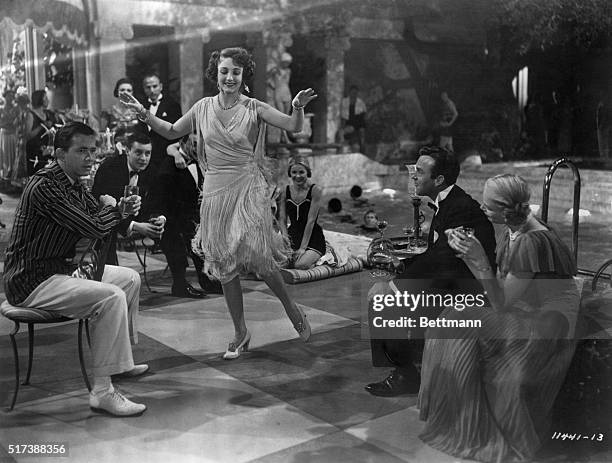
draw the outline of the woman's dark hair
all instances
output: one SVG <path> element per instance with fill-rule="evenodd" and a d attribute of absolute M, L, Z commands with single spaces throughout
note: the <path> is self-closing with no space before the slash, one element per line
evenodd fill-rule
<path fill-rule="evenodd" d="M 243 68 L 243 74 L 242 87 L 251 80 L 255 71 L 255 63 L 250 53 L 246 49 L 239 47 L 234 47 L 230 48 L 226 48 L 220 51 L 215 51 L 211 54 L 205 76 L 213 83 L 217 85 L 217 80 L 218 66 L 221 59 L 226 58 L 231 58 L 235 64 Z"/>
<path fill-rule="evenodd" d="M 133 87 L 131 88 L 134 89 L 134 85 L 131 79 L 127 78 L 128 77 L 124 77 L 117 80 L 113 92 L 113 96 L 117 98 L 118 96 L 119 86 L 123 84 L 129 84 Z"/>
<path fill-rule="evenodd" d="M 43 104 L 44 98 L 46 94 L 46 90 L 34 90 L 36 91 L 32 92 L 31 103 L 33 107 L 41 107 Z"/>
<path fill-rule="evenodd" d="M 24 106 L 30 104 L 30 98 L 27 94 L 23 93 L 18 95 L 17 94 L 16 101 L 18 105 L 22 105 Z"/>
<path fill-rule="evenodd" d="M 341 211 L 342 209 L 342 205 L 341 201 L 337 198 L 333 198 L 329 200 L 328 205 L 328 211 L 331 213 L 337 213 Z"/>

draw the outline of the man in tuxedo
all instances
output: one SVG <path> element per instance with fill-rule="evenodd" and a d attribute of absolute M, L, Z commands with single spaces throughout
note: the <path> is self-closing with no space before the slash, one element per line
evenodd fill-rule
<path fill-rule="evenodd" d="M 414 178 L 417 195 L 428 197 L 434 202 L 429 205 L 435 211 L 429 230 L 427 251 L 411 259 L 395 280 L 398 290 L 417 294 L 422 290 L 445 293 L 459 292 L 464 293 L 482 293 L 482 288 L 465 264 L 448 245 L 446 230 L 462 226 L 471 227 L 487 253 L 491 266 L 495 269 L 495 233 L 492 225 L 480 208 L 480 204 L 455 184 L 460 171 L 458 162 L 454 154 L 441 147 L 426 147 L 420 150 L 416 166 L 417 170 Z M 381 382 L 369 384 L 364 388 L 373 395 L 389 397 L 404 394 L 418 394 L 420 383 L 420 375 L 414 363 L 420 363 L 424 341 L 424 331 L 413 330 L 411 339 L 373 339 L 371 343 L 374 366 L 394 366 L 395 370 Z M 433 309 L 428 307 L 415 310 L 412 315 L 417 319 L 421 316 L 437 317 L 442 309 Z"/>
<path fill-rule="evenodd" d="M 146 74 L 143 80 L 143 89 L 147 99 L 143 103 L 144 107 L 159 118 L 170 123 L 174 123 L 180 118 L 182 114 L 180 105 L 173 100 L 167 95 L 163 93 L 163 85 L 158 75 L 154 73 Z M 166 150 L 169 144 L 178 140 L 168 140 L 162 136 L 151 130 L 149 126 L 141 122 L 140 128 L 144 133 L 148 133 L 151 138 L 153 148 L 151 157 L 150 166 L 151 172 L 157 171 L 163 160 L 167 157 Z"/>
<path fill-rule="evenodd" d="M 159 241 L 163 236 L 166 227 L 167 219 L 159 210 L 153 199 L 154 192 L 157 188 L 155 176 L 149 169 L 152 147 L 150 137 L 140 132 L 136 132 L 128 137 L 127 145 L 127 155 L 108 158 L 101 164 L 95 176 L 92 192 L 96 199 L 102 195 L 109 195 L 118 200 L 123 197 L 125 185 L 138 186 L 140 195 L 142 199 L 142 207 L 137 217 L 132 216 L 124 220 L 116 227 L 108 255 L 108 261 L 116 265 L 117 261 L 116 246 L 116 237 L 118 232 L 125 236 L 133 236 L 144 237 Z M 173 275 L 172 295 L 180 297 L 203 298 L 204 293 L 192 287 L 186 282 L 184 274 Z"/>
<path fill-rule="evenodd" d="M 197 136 L 193 134 L 182 138 L 180 142 L 168 146 L 168 154 L 161 164 L 158 173 L 152 200 L 155 208 L 168 218 L 167 226 L 161 240 L 161 247 L 167 258 L 169 268 L 177 281 L 182 274 L 183 281 L 188 263 L 187 256 L 191 258 L 197 273 L 200 286 L 205 292 L 219 294 L 223 293 L 221 285 L 218 281 L 211 281 L 203 271 L 204 264 L 202 259 L 193 253 L 191 245 L 199 219 L 199 202 L 204 176 L 197 162 Z"/>

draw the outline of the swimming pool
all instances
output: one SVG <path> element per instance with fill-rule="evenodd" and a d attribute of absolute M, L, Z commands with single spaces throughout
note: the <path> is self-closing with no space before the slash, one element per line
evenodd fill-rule
<path fill-rule="evenodd" d="M 319 222 L 323 229 L 364 236 L 373 237 L 378 236 L 378 232 L 365 230 L 360 227 L 363 222 L 363 216 L 367 210 L 372 209 L 376 212 L 379 218 L 387 220 L 389 224 L 384 234 L 389 237 L 402 236 L 404 227 L 413 225 L 413 213 L 412 202 L 405 191 L 395 190 L 397 194 L 391 195 L 380 190 L 365 192 L 362 197 L 368 202 L 357 203 L 350 198 L 349 194 L 325 195 L 324 204 L 319 217 Z M 578 268 L 595 271 L 607 260 L 612 258 L 612 221 L 608 215 L 594 211 L 589 217 L 582 217 L 579 229 L 578 256 Z M 572 232 L 571 215 L 567 215 L 567 206 L 555 206 L 551 204 L 549 211 L 549 223 L 560 235 L 564 242 L 571 246 L 572 240 Z M 336 197 L 341 200 L 343 207 L 339 213 L 335 214 L 329 213 L 326 209 L 327 202 L 332 197 Z M 423 205 L 422 210 L 426 218 L 425 226 L 429 223 L 432 214 L 431 210 Z M 481 198 L 474 195 L 479 202 Z"/>

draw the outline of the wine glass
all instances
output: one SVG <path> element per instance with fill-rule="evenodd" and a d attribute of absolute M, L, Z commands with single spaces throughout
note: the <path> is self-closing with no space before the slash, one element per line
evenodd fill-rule
<path fill-rule="evenodd" d="M 388 222 L 385 220 L 379 220 L 377 224 L 377 228 L 380 234 L 380 239 L 384 238 L 384 231 L 387 227 L 388 226 Z"/>

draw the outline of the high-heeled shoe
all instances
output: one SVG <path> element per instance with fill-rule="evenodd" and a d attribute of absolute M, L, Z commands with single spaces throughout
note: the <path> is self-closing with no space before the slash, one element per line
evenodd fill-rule
<path fill-rule="evenodd" d="M 298 307 L 298 310 L 301 316 L 301 321 L 294 325 L 295 330 L 296 330 L 300 337 L 304 342 L 308 342 L 310 337 L 312 333 L 310 324 L 305 313 Z"/>
<path fill-rule="evenodd" d="M 248 351 L 249 345 L 251 339 L 251 335 L 247 330 L 246 334 L 241 342 L 237 346 L 234 342 L 230 342 L 227 350 L 223 356 L 223 359 L 230 360 L 238 358 L 242 352 Z"/>

